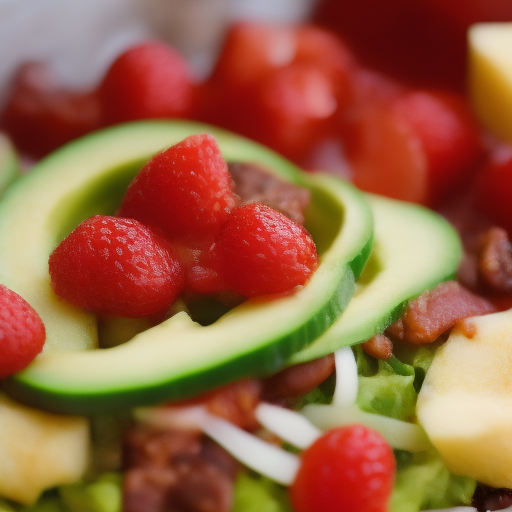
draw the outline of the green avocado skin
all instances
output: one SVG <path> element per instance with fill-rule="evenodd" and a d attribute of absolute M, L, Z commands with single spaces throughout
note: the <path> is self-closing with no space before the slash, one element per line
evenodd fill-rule
<path fill-rule="evenodd" d="M 17 399 L 55 412 L 92 414 L 187 398 L 243 377 L 268 375 L 282 368 L 291 355 L 303 348 L 328 329 L 346 307 L 353 295 L 355 278 L 361 273 L 371 250 L 373 237 L 373 216 L 368 202 L 362 193 L 349 184 L 330 176 L 305 174 L 285 159 L 254 142 L 207 125 L 176 121 L 153 121 L 125 124 L 94 133 L 63 147 L 43 160 L 27 175 L 13 184 L 0 202 L 0 281 L 22 295 L 38 312 L 45 323 L 47 338 L 44 351 L 29 367 L 6 381 L 6 390 Z M 210 133 L 215 137 L 226 161 L 256 162 L 282 178 L 306 187 L 311 191 L 312 201 L 306 213 L 306 227 L 312 233 L 320 254 L 320 265 L 306 285 L 289 296 L 252 299 L 233 309 L 211 325 L 201 327 L 183 313 L 141 333 L 121 346 L 97 350 L 97 329 L 95 317 L 58 299 L 51 290 L 47 263 L 49 255 L 59 242 L 82 220 L 97 213 L 114 214 L 126 188 L 137 172 L 152 155 L 196 133 Z"/>
<path fill-rule="evenodd" d="M 443 281 L 454 278 L 463 255 L 463 250 L 458 233 L 442 216 L 424 207 L 379 196 L 366 194 L 375 219 L 373 251 L 360 279 L 356 282 L 357 292 L 344 312 L 325 332 L 302 350 L 292 355 L 288 364 L 296 364 L 319 358 L 335 351 L 343 346 L 361 343 L 384 331 L 388 326 L 399 318 L 410 300 Z"/>
<path fill-rule="evenodd" d="M 20 175 L 20 169 L 18 157 L 14 147 L 10 140 L 0 132 L 0 198 L 8 188 Z"/>

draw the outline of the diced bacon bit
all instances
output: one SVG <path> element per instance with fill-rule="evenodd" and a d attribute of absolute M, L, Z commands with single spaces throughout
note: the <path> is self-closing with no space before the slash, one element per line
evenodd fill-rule
<path fill-rule="evenodd" d="M 165 512 L 169 510 L 186 510 L 190 512 L 228 512 L 232 509 L 233 485 L 240 465 L 223 449 L 199 433 L 179 430 L 158 431 L 144 426 L 137 425 L 128 430 L 125 440 L 124 461 L 125 475 L 123 485 L 123 512 L 140 512 L 144 511 Z"/>
<path fill-rule="evenodd" d="M 471 339 L 477 334 L 477 327 L 475 323 L 469 319 L 465 319 L 458 322 L 457 321 L 457 325 L 461 330 L 466 338 Z"/>
<path fill-rule="evenodd" d="M 377 334 L 362 344 L 363 350 L 368 354 L 378 359 L 385 360 L 391 358 L 393 354 L 393 344 L 391 340 L 384 334 Z"/>
<path fill-rule="evenodd" d="M 434 290 L 425 292 L 416 299 L 410 302 L 408 308 L 400 320 L 388 328 L 386 333 L 393 337 L 410 343 L 417 344 L 429 343 L 434 341 L 454 326 L 456 322 L 469 317 L 491 313 L 496 311 L 495 306 L 485 299 L 474 294 L 453 280 L 439 284 Z"/>
<path fill-rule="evenodd" d="M 260 400 L 262 386 L 259 381 L 248 379 L 244 379 L 225 386 L 209 393 L 206 402 L 207 409 L 213 414 L 224 418 L 234 424 L 244 429 L 251 430 L 258 428 L 258 423 L 255 417 L 255 410 Z"/>
<path fill-rule="evenodd" d="M 264 400 L 275 401 L 303 396 L 317 387 L 329 377 L 333 372 L 335 368 L 334 357 L 332 353 L 326 356 L 316 360 L 310 361 L 286 368 L 275 375 L 263 381 L 263 389 L 262 396 Z"/>
<path fill-rule="evenodd" d="M 474 494 L 472 505 L 478 509 L 478 511 L 496 511 L 505 509 L 512 505 L 512 489 L 500 488 L 497 489 L 486 486 L 482 484 L 479 484 Z"/>
<path fill-rule="evenodd" d="M 508 293 L 512 292 L 512 246 L 507 232 L 503 228 L 493 227 L 485 232 L 482 236 L 480 241 L 478 255 L 478 274 L 480 282 L 484 288 L 490 291 Z"/>
<path fill-rule="evenodd" d="M 298 224 L 304 224 L 304 213 L 310 201 L 310 193 L 308 189 L 285 181 L 280 179 L 268 172 L 261 165 L 250 163 L 237 162 L 228 164 L 228 169 L 234 183 L 234 192 L 240 199 L 243 204 L 250 202 L 256 202 L 264 204 L 282 213 Z"/>

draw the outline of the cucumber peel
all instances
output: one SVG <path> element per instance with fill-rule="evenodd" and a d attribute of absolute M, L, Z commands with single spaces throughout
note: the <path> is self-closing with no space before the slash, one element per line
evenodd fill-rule
<path fill-rule="evenodd" d="M 463 251 L 459 237 L 454 229 L 443 217 L 424 207 L 379 196 L 366 194 L 375 218 L 374 234 L 375 240 L 372 253 L 362 276 L 357 285 L 356 292 L 348 307 L 330 328 L 312 343 L 292 356 L 289 363 L 295 364 L 319 358 L 345 346 L 363 342 L 380 333 L 400 317 L 408 302 L 426 290 L 431 289 L 440 282 L 453 278 L 462 258 Z"/>
<path fill-rule="evenodd" d="M 166 400 L 183 399 L 243 377 L 266 375 L 279 370 L 292 355 L 323 333 L 341 313 L 353 295 L 355 278 L 361 273 L 372 246 L 373 216 L 364 195 L 351 185 L 329 176 L 308 176 L 282 157 L 251 141 L 213 127 L 189 122 L 152 121 L 127 124 L 92 134 L 62 148 L 42 161 L 26 176 L 13 185 L 0 203 L 0 281 L 22 295 L 42 316 L 47 332 L 45 349 L 28 368 L 9 379 L 5 387 L 14 398 L 54 411 L 85 414 L 159 403 Z M 320 256 L 319 267 L 306 285 L 290 296 L 252 299 L 237 307 L 209 326 L 200 326 L 184 314 L 179 314 L 117 347 L 97 351 L 96 317 L 58 299 L 51 290 L 47 261 L 52 250 L 80 221 L 95 213 L 114 213 L 128 184 L 140 168 L 154 154 L 192 134 L 205 132 L 214 135 L 226 161 L 258 162 L 282 178 L 309 188 L 313 198 L 306 214 L 306 227 L 313 234 Z"/>

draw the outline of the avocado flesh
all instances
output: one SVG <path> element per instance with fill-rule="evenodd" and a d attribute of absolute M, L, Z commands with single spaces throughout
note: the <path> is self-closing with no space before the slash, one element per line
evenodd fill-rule
<path fill-rule="evenodd" d="M 454 277 L 462 256 L 462 247 L 458 234 L 443 217 L 424 207 L 383 197 L 366 194 L 375 218 L 373 250 L 363 274 L 356 284 L 356 293 L 346 309 L 330 328 L 305 348 L 291 356 L 290 365 L 315 359 L 333 352 L 343 346 L 364 342 L 385 329 L 400 317 L 408 301 L 441 282 Z"/>
<path fill-rule="evenodd" d="M 19 162 L 14 147 L 8 138 L 4 134 L 0 133 L 0 198 L 10 185 L 19 175 Z"/>
<path fill-rule="evenodd" d="M 139 122 L 115 127 L 91 135 L 62 148 L 44 160 L 10 189 L 0 204 L 0 281 L 22 295 L 42 316 L 47 332 L 45 350 L 29 367 L 9 380 L 6 387 L 14 397 L 50 410 L 83 414 L 157 403 L 165 400 L 185 398 L 248 375 L 264 375 L 277 371 L 291 355 L 325 331 L 347 305 L 354 291 L 354 277 L 360 274 L 371 248 L 373 228 L 372 213 L 362 193 L 350 185 L 329 176 L 310 177 L 276 154 L 250 141 L 210 126 L 186 122 Z M 59 299 L 51 291 L 47 263 L 48 257 L 59 241 L 83 219 L 93 214 L 114 212 L 127 185 L 141 167 L 152 155 L 192 134 L 203 132 L 214 134 L 226 161 L 258 162 L 283 178 L 309 188 L 312 194 L 311 204 L 306 213 L 306 226 L 315 239 L 320 255 L 319 267 L 306 285 L 290 296 L 252 299 L 235 308 L 212 325 L 202 327 L 181 314 L 137 336 L 122 346 L 100 350 L 90 350 L 97 346 L 96 317 Z"/>

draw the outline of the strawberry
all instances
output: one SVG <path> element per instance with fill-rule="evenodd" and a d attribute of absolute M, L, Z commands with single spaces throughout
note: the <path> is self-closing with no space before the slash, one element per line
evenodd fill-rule
<path fill-rule="evenodd" d="M 297 224 L 281 213 L 267 206 L 256 203 L 248 203 L 233 211 L 219 233 L 214 250 L 223 268 L 222 273 L 226 280 L 228 289 L 248 297 L 274 293 L 285 293 L 300 285 L 304 285 L 318 264 L 318 257 L 315 245 L 311 236 L 301 225 Z"/>
<path fill-rule="evenodd" d="M 183 118 L 191 116 L 195 99 L 195 86 L 191 71 L 186 59 L 171 46 L 163 42 L 155 40 L 145 42 L 130 48 L 122 54 L 112 63 L 99 87 L 98 91 L 105 124 L 110 124 L 133 120 L 151 118 Z"/>
<path fill-rule="evenodd" d="M 135 220 L 98 215 L 83 221 L 68 237 L 64 239 L 50 256 L 49 263 L 52 286 L 57 295 L 80 307 L 102 314 L 111 314 L 129 317 L 138 317 L 164 313 L 183 290 L 184 278 L 182 267 L 170 245 L 154 231 Z"/>
<path fill-rule="evenodd" d="M 337 512 L 341 511 L 360 512 L 387 512 L 395 475 L 395 458 L 391 447 L 379 433 L 362 425 L 347 425 L 327 432 L 303 452 L 301 465 L 290 491 L 293 509 L 298 512 Z"/>
<path fill-rule="evenodd" d="M 197 134 L 189 137 L 152 158 L 140 171 L 128 188 L 118 212 L 118 216 L 132 218 L 159 229 L 171 240 L 178 238 L 201 239 L 207 236 L 213 236 L 235 205 L 235 197 L 232 191 L 232 183 L 227 166 L 213 137 L 206 134 Z"/>
<path fill-rule="evenodd" d="M 41 319 L 35 310 L 19 295 L 5 286 L 0 284 L 0 378 L 4 378 L 25 368 L 42 350 L 45 340 L 45 328 Z"/>

